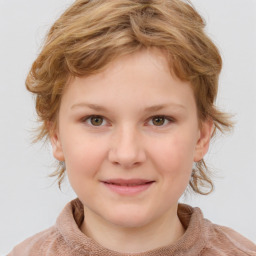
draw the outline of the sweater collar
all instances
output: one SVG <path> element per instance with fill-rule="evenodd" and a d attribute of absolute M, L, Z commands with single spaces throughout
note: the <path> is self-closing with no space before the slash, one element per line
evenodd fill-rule
<path fill-rule="evenodd" d="M 178 217 L 186 230 L 183 236 L 173 244 L 142 253 L 134 253 L 132 254 L 116 252 L 105 248 L 98 244 L 97 242 L 83 234 L 79 228 L 83 221 L 84 215 L 83 206 L 79 199 L 76 199 L 67 204 L 57 219 L 56 226 L 68 247 L 79 254 L 76 255 L 90 256 L 88 255 L 101 256 L 160 256 L 169 255 L 176 256 L 180 255 L 187 256 L 185 255 L 194 256 L 199 255 L 205 244 L 206 236 L 209 225 L 207 221 L 203 217 L 201 210 L 184 204 L 179 204 L 178 211 Z"/>

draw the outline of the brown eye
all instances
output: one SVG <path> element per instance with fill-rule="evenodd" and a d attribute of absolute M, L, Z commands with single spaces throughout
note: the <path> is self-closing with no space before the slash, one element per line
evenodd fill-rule
<path fill-rule="evenodd" d="M 165 124 L 166 118 L 162 116 L 155 116 L 157 117 L 153 117 L 152 120 L 153 125 L 157 126 L 161 126 Z"/>
<path fill-rule="evenodd" d="M 99 116 L 93 116 L 89 118 L 90 123 L 94 126 L 98 126 L 102 125 L 104 121 L 103 117 Z"/>

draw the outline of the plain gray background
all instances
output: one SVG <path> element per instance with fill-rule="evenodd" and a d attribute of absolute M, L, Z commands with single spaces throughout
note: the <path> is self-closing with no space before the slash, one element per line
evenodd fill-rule
<path fill-rule="evenodd" d="M 26 238 L 54 224 L 56 218 L 66 203 L 75 197 L 67 181 L 63 187 L 63 192 L 59 191 L 56 183 L 46 176 L 53 170 L 53 159 L 49 145 L 43 147 L 39 144 L 31 145 L 31 128 L 36 127 L 33 97 L 25 90 L 24 81 L 30 67 L 38 52 L 45 34 L 53 22 L 72 1 L 68 0 L 0 0 L 0 140 L 0 198 L 1 202 L 0 221 L 0 255 L 4 255 L 12 249 L 14 245 L 22 241 Z M 220 49 L 224 62 L 224 66 L 220 81 L 219 98 L 217 103 L 223 110 L 237 114 L 235 118 L 237 122 L 234 132 L 228 136 L 221 136 L 213 143 L 207 156 L 208 162 L 217 175 L 215 179 L 216 190 L 211 196 L 188 196 L 184 201 L 190 205 L 202 207 L 205 217 L 218 224 L 230 226 L 256 243 L 256 188 L 255 184 L 256 176 L 256 48 L 256 0 L 191 0 L 206 20 L 208 33 Z"/>

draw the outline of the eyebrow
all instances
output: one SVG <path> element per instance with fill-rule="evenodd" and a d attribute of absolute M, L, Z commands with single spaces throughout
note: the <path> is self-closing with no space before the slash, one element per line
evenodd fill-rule
<path fill-rule="evenodd" d="M 176 108 L 185 109 L 185 106 L 181 104 L 177 103 L 170 103 L 168 104 L 162 104 L 150 106 L 145 108 L 144 111 L 147 112 L 158 111 L 168 107 Z M 107 111 L 109 110 L 105 107 L 100 105 L 90 103 L 86 103 L 85 102 L 81 103 L 78 103 L 71 106 L 71 109 L 78 108 L 86 107 L 92 109 L 96 111 Z"/>
<path fill-rule="evenodd" d="M 85 107 L 90 108 L 97 111 L 104 111 L 108 110 L 104 107 L 96 104 L 86 103 L 78 103 L 73 105 L 72 104 L 71 109 Z"/>

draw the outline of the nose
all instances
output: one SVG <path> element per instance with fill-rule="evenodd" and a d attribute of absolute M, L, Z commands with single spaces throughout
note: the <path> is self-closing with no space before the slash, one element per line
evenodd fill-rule
<path fill-rule="evenodd" d="M 138 166 L 143 163 L 146 159 L 146 154 L 145 150 L 143 146 L 142 139 L 139 133 L 136 128 L 128 127 L 124 127 L 126 128 L 117 129 L 114 133 L 112 137 L 111 144 L 108 156 L 110 162 L 116 165 L 119 165 L 125 169 L 129 169 L 133 167 Z"/>

